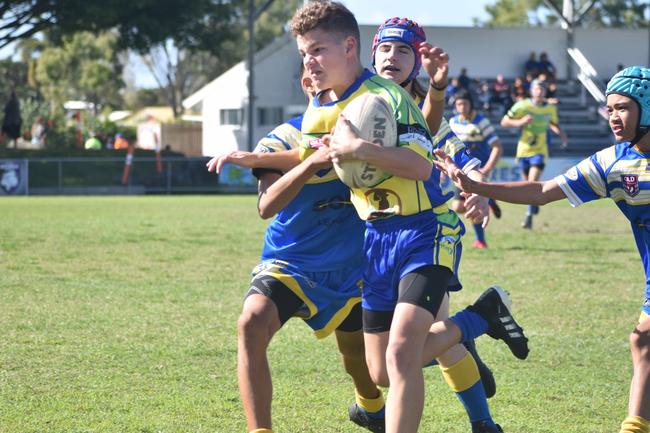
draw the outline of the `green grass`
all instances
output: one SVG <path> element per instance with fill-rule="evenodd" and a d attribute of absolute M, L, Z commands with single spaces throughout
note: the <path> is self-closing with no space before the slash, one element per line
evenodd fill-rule
<path fill-rule="evenodd" d="M 236 322 L 252 267 L 257 263 L 265 223 L 256 216 L 254 196 L 176 197 L 69 197 L 0 199 L 0 432 L 246 432 L 246 427 L 238 395 L 236 376 Z M 631 367 L 627 338 L 636 320 L 643 297 L 644 277 L 628 224 L 611 203 L 596 203 L 572 210 L 566 202 L 544 207 L 531 233 L 518 228 L 525 208 L 505 205 L 503 220 L 493 220 L 487 233 L 490 250 L 472 250 L 470 226 L 460 275 L 466 288 L 452 298 L 452 312 L 472 301 L 488 284 L 499 283 L 511 292 L 517 316 L 531 339 L 529 360 L 514 360 L 503 343 L 484 337 L 477 341 L 481 353 L 496 375 L 498 392 L 490 402 L 494 418 L 510 433 L 602 433 L 616 431 L 626 412 Z M 353 398 L 353 387 L 341 367 L 332 337 L 318 342 L 300 320 L 291 320 L 269 347 L 275 388 L 274 419 L 277 433 L 318 432 L 362 432 L 346 420 L 346 408 Z M 457 433 L 470 431 L 463 410 L 435 368 L 426 369 L 427 399 L 421 431 Z"/>

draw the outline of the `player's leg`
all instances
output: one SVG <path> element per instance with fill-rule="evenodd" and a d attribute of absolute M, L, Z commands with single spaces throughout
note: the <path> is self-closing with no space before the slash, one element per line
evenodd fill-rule
<path fill-rule="evenodd" d="M 267 355 L 267 348 L 273 336 L 302 304 L 301 300 L 283 284 L 276 279 L 265 275 L 258 274 L 253 280 L 245 299 L 243 309 L 238 321 L 238 356 L 237 371 L 240 393 L 249 431 L 270 432 L 272 427 L 271 411 L 272 393 L 272 380 Z"/>
<path fill-rule="evenodd" d="M 429 334 L 429 330 L 434 320 L 434 315 L 439 309 L 447 292 L 448 284 L 453 274 L 449 268 L 438 265 L 426 265 L 408 272 L 400 279 L 398 289 L 398 298 L 391 326 L 386 356 L 387 370 L 391 387 L 387 402 L 386 425 L 387 432 L 416 432 L 421 418 L 424 402 L 424 383 L 422 369 L 423 349 Z"/>
<path fill-rule="evenodd" d="M 650 319 L 644 312 L 640 323 L 630 335 L 630 346 L 632 355 L 633 367 L 633 377 L 631 385 L 628 415 L 622 424 L 620 433 L 646 433 L 650 432 L 650 326 Z"/>
<path fill-rule="evenodd" d="M 525 157 L 523 158 L 519 158 L 518 162 L 522 173 L 522 177 L 524 180 L 528 180 L 531 167 L 530 158 Z M 523 229 L 532 229 L 532 216 L 533 214 L 531 210 L 531 206 L 528 206 L 525 216 L 524 220 L 521 225 Z"/>
<path fill-rule="evenodd" d="M 482 431 L 478 428 L 483 428 L 483 431 L 490 431 L 497 432 L 497 426 L 492 419 L 487 401 L 486 389 L 483 382 L 490 381 L 492 396 L 495 389 L 493 376 L 488 368 L 489 378 L 484 380 L 480 373 L 477 360 L 478 354 L 471 354 L 464 345 L 457 344 L 451 348 L 437 359 L 445 380 L 454 392 L 465 409 L 472 427 L 472 431 Z M 446 296 L 436 316 L 436 321 L 448 319 L 449 296 Z"/>
<path fill-rule="evenodd" d="M 353 422 L 374 432 L 383 432 L 385 427 L 384 416 L 384 408 L 385 402 L 382 392 L 377 387 L 370 376 L 365 356 L 364 336 L 362 331 L 361 306 L 357 304 L 343 323 L 339 326 L 335 332 L 337 343 L 345 369 L 352 379 L 355 386 L 355 402 L 349 409 L 349 417 Z"/>
<path fill-rule="evenodd" d="M 529 181 L 534 182 L 538 181 L 541 177 L 543 170 L 545 166 L 545 159 L 543 155 L 536 155 L 533 157 L 529 158 L 530 162 L 530 166 L 527 174 L 525 179 Z M 529 205 L 527 209 L 527 214 L 526 218 L 530 220 L 530 227 L 524 227 L 527 228 L 532 228 L 532 220 L 533 216 L 539 214 L 539 206 L 535 205 Z"/>

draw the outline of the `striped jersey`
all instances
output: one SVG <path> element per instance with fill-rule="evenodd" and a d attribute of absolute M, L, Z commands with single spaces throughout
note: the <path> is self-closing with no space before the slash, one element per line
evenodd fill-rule
<path fill-rule="evenodd" d="M 285 261 L 304 271 L 314 272 L 334 270 L 357 264 L 361 266 L 363 259 L 363 240 L 364 224 L 357 216 L 355 210 L 350 201 L 349 188 L 337 179 L 330 176 L 329 170 L 320 172 L 307 182 L 293 200 L 281 210 L 266 230 L 262 254 L 262 261 L 274 259 Z M 299 148 L 302 138 L 301 128 L 302 122 L 302 115 L 280 125 L 258 142 L 255 152 L 275 152 Z M 261 171 L 255 171 L 258 176 Z"/>
<path fill-rule="evenodd" d="M 403 88 L 391 81 L 364 70 L 360 77 L 335 101 L 321 103 L 317 97 L 313 99 L 304 116 L 302 128 L 303 134 L 303 148 L 308 150 L 311 141 L 317 139 L 334 128 L 339 115 L 348 103 L 361 94 L 368 92 L 376 94 L 386 100 L 393 111 L 397 125 L 398 137 L 397 145 L 414 152 L 431 163 L 432 167 L 432 176 L 426 181 L 417 181 L 395 176 L 391 176 L 372 188 L 352 188 L 352 200 L 360 217 L 365 220 L 370 220 L 398 215 L 407 216 L 434 209 L 446 203 L 449 197 L 440 190 L 440 173 L 432 163 L 434 147 L 427 124 L 420 110 L 414 101 Z M 464 152 L 460 152 L 449 145 L 451 149 L 450 155 L 458 154 L 454 159 L 460 167 L 466 168 L 467 164 L 472 164 L 471 160 Z"/>
<path fill-rule="evenodd" d="M 650 154 L 641 153 L 636 147 L 631 146 L 629 142 L 623 142 L 600 151 L 571 168 L 565 174 L 555 177 L 556 181 L 574 207 L 586 202 L 607 197 L 611 198 L 630 222 L 635 241 L 644 266 L 646 277 L 646 299 L 650 297 Z"/>
<path fill-rule="evenodd" d="M 454 133 L 465 145 L 470 156 L 474 157 L 481 161 L 481 168 L 485 165 L 489 159 L 492 149 L 492 144 L 499 139 L 488 119 L 479 113 L 472 111 L 468 119 L 461 115 L 457 115 L 452 118 L 449 123 L 451 129 Z"/>

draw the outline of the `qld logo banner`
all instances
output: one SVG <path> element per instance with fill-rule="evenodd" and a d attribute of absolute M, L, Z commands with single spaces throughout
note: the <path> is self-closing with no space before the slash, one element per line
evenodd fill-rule
<path fill-rule="evenodd" d="M 0 196 L 7 195 L 28 195 L 28 160 L 12 160 L 0 159 Z"/>

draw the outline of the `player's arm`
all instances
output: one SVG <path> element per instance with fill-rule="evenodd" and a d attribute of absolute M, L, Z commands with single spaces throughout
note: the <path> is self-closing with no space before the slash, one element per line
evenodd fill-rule
<path fill-rule="evenodd" d="M 423 103 L 422 111 L 432 134 L 435 134 L 439 129 L 444 112 L 445 104 L 445 95 L 448 82 L 448 66 L 449 58 L 447 53 L 439 47 L 433 47 L 431 44 L 423 43 L 418 50 L 421 57 L 422 65 L 428 74 L 430 79 L 427 94 Z"/>
<path fill-rule="evenodd" d="M 258 203 L 258 211 L 260 216 L 264 219 L 272 218 L 275 215 L 296 197 L 306 182 L 318 171 L 331 165 L 328 156 L 328 149 L 323 147 L 310 155 L 308 158 L 283 175 L 275 174 L 275 178 L 271 177 L 263 184 L 260 180 L 259 188 Z"/>
<path fill-rule="evenodd" d="M 287 172 L 300 163 L 298 149 L 278 152 L 258 152 L 234 151 L 213 157 L 206 165 L 209 172 L 213 172 L 220 173 L 222 168 L 225 163 L 229 163 L 248 168 L 268 168 Z"/>
<path fill-rule="evenodd" d="M 480 170 L 484 175 L 487 178 L 494 168 L 495 168 L 498 161 L 503 153 L 503 146 L 498 138 L 490 143 L 491 149 L 490 155 L 485 165 Z"/>
<path fill-rule="evenodd" d="M 353 131 L 350 121 L 341 114 L 337 128 L 336 136 L 327 136 L 326 141 L 330 148 L 330 157 L 332 161 L 337 163 L 346 160 L 364 160 L 396 176 L 408 179 L 425 181 L 430 177 L 433 163 L 412 150 L 398 147 L 384 147 L 362 139 Z"/>
<path fill-rule="evenodd" d="M 502 127 L 509 128 L 520 128 L 532 122 L 534 116 L 528 114 L 520 118 L 513 118 L 507 114 L 502 118 L 500 123 Z"/>
<path fill-rule="evenodd" d="M 566 198 L 566 195 L 559 185 L 556 180 L 552 180 L 543 182 L 533 181 L 508 182 L 502 183 L 489 183 L 477 181 L 472 179 L 456 166 L 449 156 L 440 150 L 436 150 L 436 153 L 444 162 L 435 162 L 436 166 L 442 171 L 444 170 L 459 188 L 468 193 L 472 193 L 502 201 L 518 204 L 543 205 L 548 203 Z"/>
<path fill-rule="evenodd" d="M 554 123 L 550 123 L 549 126 L 552 131 L 561 138 L 561 147 L 565 149 L 568 145 L 568 137 L 564 132 L 559 125 L 559 124 Z"/>

